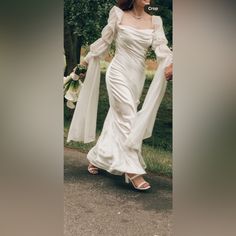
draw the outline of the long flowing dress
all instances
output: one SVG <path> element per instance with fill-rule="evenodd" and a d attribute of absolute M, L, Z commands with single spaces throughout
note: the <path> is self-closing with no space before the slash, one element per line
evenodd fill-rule
<path fill-rule="evenodd" d="M 172 62 L 172 52 L 167 45 L 168 42 L 165 36 L 163 28 L 162 20 L 160 16 L 152 16 L 152 21 L 155 29 L 137 29 L 133 27 L 121 24 L 122 17 L 124 13 L 120 8 L 114 6 L 110 11 L 107 25 L 103 28 L 101 37 L 90 46 L 90 50 L 85 59 L 88 63 L 88 68 L 83 87 L 80 93 L 70 127 L 67 140 L 81 141 L 87 143 L 95 140 L 97 111 L 100 76 L 100 68 L 99 63 L 100 59 L 107 51 L 113 40 L 116 40 L 116 50 L 115 55 L 108 67 L 105 78 L 109 99 L 109 110 L 104 123 L 102 131 L 95 146 L 88 152 L 87 158 L 92 164 L 113 174 L 118 175 L 126 173 L 146 174 L 146 166 L 141 153 L 142 140 L 151 136 L 157 112 L 165 92 L 167 83 L 165 79 L 164 72 L 165 67 Z M 137 107 L 141 96 L 145 80 L 145 59 L 147 50 L 151 45 L 156 54 L 159 64 L 141 110 L 137 112 Z"/>

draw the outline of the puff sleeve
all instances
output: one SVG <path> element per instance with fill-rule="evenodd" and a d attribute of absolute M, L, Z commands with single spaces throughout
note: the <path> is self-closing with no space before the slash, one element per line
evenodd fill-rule
<path fill-rule="evenodd" d="M 100 58 L 109 48 L 109 47 L 116 35 L 116 25 L 118 17 L 117 11 L 117 7 L 115 5 L 110 11 L 107 25 L 103 29 L 100 38 L 90 45 L 90 52 L 86 56 L 84 60 L 88 62 L 88 66 L 86 76 L 82 87 L 80 91 L 68 133 L 67 142 L 72 141 L 81 141 L 87 143 L 94 141 L 96 138 L 96 127 L 97 113 L 99 93 L 100 79 Z"/>
<path fill-rule="evenodd" d="M 167 40 L 163 29 L 162 20 L 159 16 L 154 16 L 154 25 L 155 27 L 152 44 L 152 48 L 155 52 L 157 59 L 158 63 L 158 67 L 155 73 L 151 84 L 146 95 L 142 108 L 138 111 L 136 116 L 133 122 L 131 131 L 126 141 L 126 146 L 135 149 L 140 150 L 142 144 L 142 140 L 151 137 L 158 110 L 165 93 L 167 85 L 167 82 L 165 76 L 165 69 L 168 65 L 172 63 L 172 52 L 167 45 L 168 41 Z"/>
<path fill-rule="evenodd" d="M 152 48 L 155 52 L 157 59 L 158 63 L 159 62 L 164 59 L 166 60 L 166 66 L 167 66 L 172 63 L 173 59 L 173 54 L 169 47 L 167 46 L 168 42 L 168 41 L 165 35 L 163 27 L 163 22 L 161 17 L 159 16 L 154 16 L 154 25 L 155 29 L 153 38 L 152 47 Z"/>
<path fill-rule="evenodd" d="M 117 11 L 117 7 L 115 6 L 110 10 L 108 19 L 107 24 L 103 29 L 101 33 L 101 37 L 95 41 L 95 42 L 90 45 L 90 50 L 89 52 L 84 59 L 88 64 L 90 59 L 92 57 L 100 57 L 104 55 L 107 50 L 108 50 L 110 45 L 115 38 L 116 34 L 116 30 L 117 16 L 118 18 Z"/>

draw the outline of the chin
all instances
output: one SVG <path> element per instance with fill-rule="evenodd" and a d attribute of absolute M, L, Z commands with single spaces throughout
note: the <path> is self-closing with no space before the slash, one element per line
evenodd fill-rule
<path fill-rule="evenodd" d="M 150 0 L 138 0 L 136 1 L 139 6 L 141 7 L 145 7 L 145 5 L 150 5 Z"/>

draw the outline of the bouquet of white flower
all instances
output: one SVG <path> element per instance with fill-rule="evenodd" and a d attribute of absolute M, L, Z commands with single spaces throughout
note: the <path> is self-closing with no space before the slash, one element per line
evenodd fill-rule
<path fill-rule="evenodd" d="M 79 94 L 80 91 L 83 85 L 83 80 L 85 77 L 85 76 L 87 69 L 84 65 L 79 65 L 74 68 L 72 73 L 69 76 L 65 77 L 64 78 L 64 87 L 63 85 L 64 91 L 64 96 L 67 100 L 67 107 L 71 108 L 69 109 L 73 109 L 75 108 L 75 104 L 73 103 L 77 102 Z"/>

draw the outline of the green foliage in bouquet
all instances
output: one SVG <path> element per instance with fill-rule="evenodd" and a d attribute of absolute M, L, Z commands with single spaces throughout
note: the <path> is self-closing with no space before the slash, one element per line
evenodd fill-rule
<path fill-rule="evenodd" d="M 84 74 L 86 73 L 87 69 L 84 65 L 78 65 L 75 70 L 75 74 L 77 74 L 79 76 L 81 73 Z"/>
<path fill-rule="evenodd" d="M 66 77 L 66 80 L 65 78 L 66 82 L 64 82 L 64 87 L 63 85 L 64 90 L 64 94 L 69 90 L 70 86 L 71 80 L 68 80 Z"/>
<path fill-rule="evenodd" d="M 68 76 L 66 78 L 64 82 L 64 93 L 66 93 L 69 89 L 72 92 L 77 92 L 80 85 L 79 81 L 79 79 L 82 83 L 85 76 L 87 69 L 84 65 L 77 65 L 74 69 L 74 73 L 75 75 L 73 77 L 73 72 Z"/>
<path fill-rule="evenodd" d="M 87 69 L 84 65 L 77 65 L 70 74 L 66 77 L 64 77 L 64 96 L 67 101 L 67 103 L 66 103 L 68 108 L 73 109 L 75 108 L 75 104 L 73 103 L 77 102 L 79 95 L 81 89 L 83 85 L 83 81 L 82 81 L 85 77 L 85 76 Z"/>
<path fill-rule="evenodd" d="M 79 82 L 77 81 L 71 81 L 69 88 L 72 92 L 76 92 L 79 86 Z"/>

